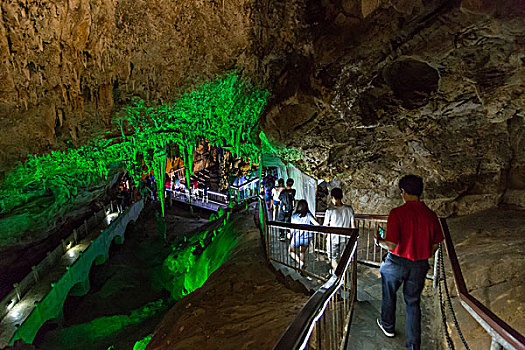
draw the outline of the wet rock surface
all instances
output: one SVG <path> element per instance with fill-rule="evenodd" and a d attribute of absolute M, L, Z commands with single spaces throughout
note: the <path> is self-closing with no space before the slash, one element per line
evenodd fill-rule
<path fill-rule="evenodd" d="M 272 0 L 257 2 L 242 0 L 220 2 L 106 1 L 77 0 L 62 3 L 24 4 L 14 1 L 2 2 L 0 23 L 1 69 L 4 83 L 0 92 L 0 171 L 5 173 L 28 154 L 83 144 L 109 127 L 116 111 L 134 96 L 157 101 L 169 101 L 193 85 L 235 68 L 241 69 L 243 74 L 272 92 L 272 99 L 260 124 L 273 141 L 300 149 L 304 160 L 297 165 L 316 177 L 339 177 L 350 192 L 354 207 L 361 212 L 384 212 L 392 206 L 396 180 L 405 173 L 421 174 L 427 181 L 427 200 L 443 215 L 473 213 L 505 202 L 524 206 L 524 95 L 525 23 L 520 1 L 505 1 L 492 4 L 481 1 L 396 1 L 334 0 L 326 1 L 296 0 L 283 3 Z"/>
<path fill-rule="evenodd" d="M 397 181 L 403 174 L 414 173 L 426 178 L 426 201 L 442 215 L 463 215 L 495 206 L 502 202 L 522 205 L 524 187 L 512 178 L 523 178 L 524 147 L 523 78 L 524 37 L 525 23 L 520 15 L 520 5 L 514 1 L 514 12 L 496 7 L 490 16 L 472 11 L 480 4 L 443 1 L 415 2 L 411 5 L 402 1 L 381 2 L 344 1 L 340 4 L 335 1 L 321 9 L 323 14 L 316 31 L 311 30 L 312 53 L 305 61 L 309 62 L 301 80 L 286 96 L 279 94 L 264 118 L 263 127 L 277 141 L 287 146 L 300 148 L 303 155 L 302 168 L 316 177 L 338 177 L 349 194 L 348 199 L 359 212 L 388 212 L 397 202 Z"/>

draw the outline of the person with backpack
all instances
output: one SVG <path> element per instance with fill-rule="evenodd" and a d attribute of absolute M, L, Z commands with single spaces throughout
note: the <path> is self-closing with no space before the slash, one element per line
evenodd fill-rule
<path fill-rule="evenodd" d="M 313 233 L 309 231 L 301 230 L 294 230 L 289 249 L 289 254 L 298 264 L 300 269 L 302 269 L 304 264 L 304 257 L 306 249 L 308 246 Z M 298 201 L 297 205 L 297 209 L 291 218 L 291 223 L 295 224 L 310 225 L 314 225 L 319 226 L 319 224 L 309 210 L 307 201 L 303 199 Z"/>
<path fill-rule="evenodd" d="M 296 190 L 292 188 L 294 181 L 292 178 L 288 178 L 286 182 L 286 189 L 282 190 L 279 196 L 280 205 L 280 209 L 278 213 L 278 221 L 290 223 L 293 211 L 295 204 L 295 200 Z M 285 240 L 285 235 L 284 230 L 281 230 L 279 239 L 283 241 Z"/>

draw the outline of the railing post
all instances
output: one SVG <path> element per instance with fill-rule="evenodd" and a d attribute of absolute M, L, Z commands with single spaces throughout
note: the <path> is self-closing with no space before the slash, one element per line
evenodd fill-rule
<path fill-rule="evenodd" d="M 113 201 L 110 201 L 110 213 L 113 213 Z"/>
<path fill-rule="evenodd" d="M 74 243 L 77 244 L 78 240 L 78 236 L 77 231 L 75 228 L 73 231 L 73 235 Z"/>
<path fill-rule="evenodd" d="M 35 281 L 35 283 L 38 283 L 39 276 L 38 275 L 38 271 L 36 266 L 32 266 L 32 271 L 33 277 Z"/>
<path fill-rule="evenodd" d="M 84 223 L 85 230 L 86 236 L 88 234 L 88 230 L 87 221 L 85 218 Z"/>
<path fill-rule="evenodd" d="M 438 273 L 438 268 L 440 253 L 441 246 L 439 246 L 435 253 L 434 258 L 434 263 L 433 282 L 433 288 L 435 289 L 437 286 L 439 278 Z M 445 278 L 445 276 L 442 277 Z"/>
<path fill-rule="evenodd" d="M 14 283 L 13 286 L 15 290 L 17 298 L 17 302 L 21 300 L 21 296 L 19 283 Z"/>
<path fill-rule="evenodd" d="M 354 255 L 354 257 L 352 263 L 352 285 L 354 296 L 353 300 L 356 302 L 358 301 L 357 292 L 357 246 L 357 239 L 356 242 L 356 252 Z"/>
<path fill-rule="evenodd" d="M 492 340 L 490 350 L 503 350 L 503 346 L 497 342 L 497 341 L 493 336 Z"/>

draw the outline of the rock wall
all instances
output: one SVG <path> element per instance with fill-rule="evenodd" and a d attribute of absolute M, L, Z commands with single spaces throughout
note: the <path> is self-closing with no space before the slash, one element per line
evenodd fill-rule
<path fill-rule="evenodd" d="M 424 176 L 427 183 L 426 200 L 442 214 L 466 214 L 505 202 L 525 206 L 524 98 L 525 14 L 523 0 L 507 0 L 494 3 L 480 0 L 449 1 L 441 0 L 289 0 L 175 1 L 161 0 L 83 0 L 26 2 L 7 0 L 0 3 L 0 129 L 0 178 L 28 154 L 83 144 L 110 127 L 112 116 L 135 94 L 147 100 L 170 101 L 191 85 L 236 68 L 273 93 L 261 125 L 273 141 L 302 150 L 303 162 L 297 165 L 315 177 L 340 177 L 352 203 L 358 211 L 385 212 L 398 202 L 396 183 L 401 174 L 414 173 Z"/>
<path fill-rule="evenodd" d="M 397 181 L 403 174 L 414 173 L 423 176 L 426 182 L 425 200 L 442 215 L 467 214 L 506 202 L 523 206 L 525 202 L 525 146 L 524 142 L 525 70 L 525 26 L 523 1 L 506 1 L 485 7 L 478 1 L 349 1 L 323 1 L 322 13 L 310 26 L 312 51 L 308 57 L 301 57 L 303 81 L 285 96 L 279 96 L 265 117 L 263 126 L 276 142 L 301 149 L 304 159 L 302 168 L 317 177 L 339 178 L 348 194 L 347 199 L 360 212 L 387 213 L 389 209 L 400 203 Z"/>
<path fill-rule="evenodd" d="M 231 1 L 105 0 L 82 0 L 26 2 L 7 0 L 0 3 L 0 79 L 3 83 L 0 87 L 0 170 L 5 172 L 29 153 L 39 153 L 51 149 L 67 147 L 68 142 L 78 145 L 86 142 L 109 126 L 113 112 L 131 96 L 138 95 L 145 99 L 169 100 L 175 97 L 186 87 L 234 68 L 244 59 L 250 36 L 250 1 L 238 0 Z"/>

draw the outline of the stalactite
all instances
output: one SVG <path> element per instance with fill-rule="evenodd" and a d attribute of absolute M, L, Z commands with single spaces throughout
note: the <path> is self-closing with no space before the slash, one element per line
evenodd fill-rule
<path fill-rule="evenodd" d="M 177 102 L 150 107 L 138 99 L 134 104 L 124 108 L 128 130 L 132 132 L 132 136 L 124 136 L 114 139 L 99 139 L 90 144 L 67 152 L 53 151 L 49 155 L 37 157 L 29 157 L 25 163 L 25 167 L 18 167 L 8 175 L 0 190 L 0 200 L 4 202 L 4 211 L 22 203 L 34 193 L 30 191 L 26 193 L 19 190 L 40 183 L 54 193 L 57 207 L 67 201 L 78 186 L 85 186 L 101 177 L 106 177 L 112 167 L 122 164 L 128 169 L 136 183 L 143 171 L 141 159 L 144 159 L 148 167 L 153 170 L 158 181 L 157 186 L 159 196 L 163 201 L 164 185 L 164 169 L 166 162 L 166 148 L 171 145 L 178 148 L 183 157 L 188 185 L 190 176 L 193 172 L 195 145 L 205 137 L 214 145 L 232 144 L 237 152 L 245 157 L 254 158 L 260 151 L 250 137 L 250 133 L 257 123 L 258 116 L 266 102 L 268 93 L 240 85 L 235 75 L 229 75 L 186 94 Z M 232 113 L 232 102 L 250 107 L 234 109 L 239 113 Z M 70 101 L 72 110 L 79 109 L 76 96 Z M 100 91 L 93 93 L 90 89 L 90 99 L 93 95 L 97 102 Z M 60 110 L 57 114 L 61 126 L 63 120 Z M 230 130 L 238 130 L 234 137 Z M 61 90 L 65 92 L 65 86 L 61 85 Z M 247 142 L 240 143 L 241 138 Z"/>

